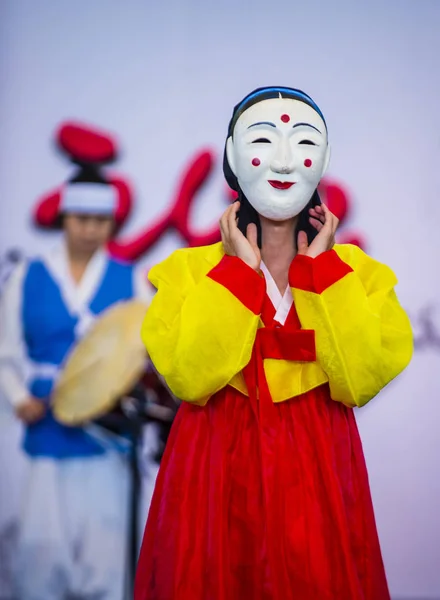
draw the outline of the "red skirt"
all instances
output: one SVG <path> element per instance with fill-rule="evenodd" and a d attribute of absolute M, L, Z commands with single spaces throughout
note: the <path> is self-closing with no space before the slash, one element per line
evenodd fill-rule
<path fill-rule="evenodd" d="M 353 410 L 331 400 L 327 385 L 304 395 L 278 404 L 266 403 L 264 410 L 253 400 L 228 387 L 211 398 L 205 408 L 183 403 L 178 412 L 161 465 L 147 523 L 136 576 L 135 600 L 390 600 L 378 539 L 364 458 Z"/>

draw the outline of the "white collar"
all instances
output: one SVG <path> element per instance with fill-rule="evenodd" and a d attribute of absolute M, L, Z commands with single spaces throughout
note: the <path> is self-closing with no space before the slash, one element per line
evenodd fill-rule
<path fill-rule="evenodd" d="M 260 266 L 260 268 L 264 275 L 266 283 L 266 292 L 274 307 L 276 312 L 274 319 L 281 324 L 284 324 L 286 320 L 293 303 L 293 297 L 289 284 L 286 288 L 284 295 L 281 294 L 270 272 L 262 260 Z"/>
<path fill-rule="evenodd" d="M 90 303 L 95 295 L 104 275 L 108 260 L 106 252 L 102 249 L 97 250 L 90 260 L 80 281 L 76 283 L 71 274 L 66 245 L 64 242 L 43 258 L 45 264 L 58 285 L 65 303 L 68 308 L 70 313 L 78 315 L 87 310 Z"/>

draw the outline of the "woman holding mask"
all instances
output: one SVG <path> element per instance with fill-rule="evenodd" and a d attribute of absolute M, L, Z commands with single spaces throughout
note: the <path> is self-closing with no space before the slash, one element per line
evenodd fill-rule
<path fill-rule="evenodd" d="M 333 245 L 338 220 L 320 201 L 316 190 L 329 162 L 327 127 L 319 107 L 303 92 L 289 88 L 259 88 L 234 108 L 225 149 L 224 172 L 229 185 L 239 193 L 239 201 L 228 208 L 221 220 L 222 243 L 209 247 L 179 250 L 150 271 L 150 279 L 158 290 L 144 321 L 143 338 L 153 363 L 176 395 L 183 400 L 170 436 L 153 498 L 138 567 L 136 600 L 374 600 L 390 600 L 378 541 L 364 458 L 352 407 L 363 406 L 408 365 L 412 352 L 412 336 L 409 321 L 394 293 L 396 278 L 389 268 L 368 257 L 358 247 Z"/>

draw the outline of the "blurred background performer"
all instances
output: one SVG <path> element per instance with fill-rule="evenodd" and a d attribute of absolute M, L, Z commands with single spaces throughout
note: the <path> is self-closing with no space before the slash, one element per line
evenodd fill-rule
<path fill-rule="evenodd" d="M 25 426 L 24 449 L 30 459 L 29 475 L 23 500 L 17 562 L 16 593 L 19 600 L 62 600 L 73 595 L 77 598 L 105 598 L 109 600 L 121 600 L 127 571 L 127 545 L 129 521 L 129 473 L 126 449 L 120 447 L 112 435 L 95 437 L 82 427 L 67 427 L 55 419 L 50 407 L 51 394 L 65 358 L 94 323 L 96 316 L 117 302 L 135 298 L 148 302 L 151 294 L 140 271 L 111 258 L 104 249 L 114 230 L 118 198 L 115 188 L 108 183 L 96 164 L 79 164 L 78 171 L 62 191 L 56 223 L 63 231 L 62 244 L 50 253 L 22 264 L 11 275 L 1 300 L 0 367 L 0 386 Z"/>

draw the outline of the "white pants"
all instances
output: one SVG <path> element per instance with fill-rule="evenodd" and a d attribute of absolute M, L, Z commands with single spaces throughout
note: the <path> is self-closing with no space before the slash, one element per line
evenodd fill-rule
<path fill-rule="evenodd" d="M 159 466 L 152 458 L 159 449 L 159 436 L 158 425 L 154 423 L 148 423 L 144 428 L 143 434 L 141 458 L 141 490 L 139 508 L 138 536 L 139 540 L 139 551 L 142 540 L 151 501 L 154 491 Z"/>
<path fill-rule="evenodd" d="M 20 423 L 15 418 L 11 410 L 7 411 L 0 405 L 0 600 L 13 598 L 12 570 L 16 554 L 16 547 L 21 516 L 19 508 L 27 473 L 28 463 L 27 458 L 20 447 L 23 432 Z"/>
<path fill-rule="evenodd" d="M 39 458 L 31 460 L 30 473 L 22 515 L 16 567 L 16 589 L 19 600 L 64 600 L 72 597 L 87 600 L 123 600 L 126 585 L 127 565 L 128 506 L 130 487 L 128 464 L 124 457 L 112 450 L 99 457 L 62 460 Z"/>

